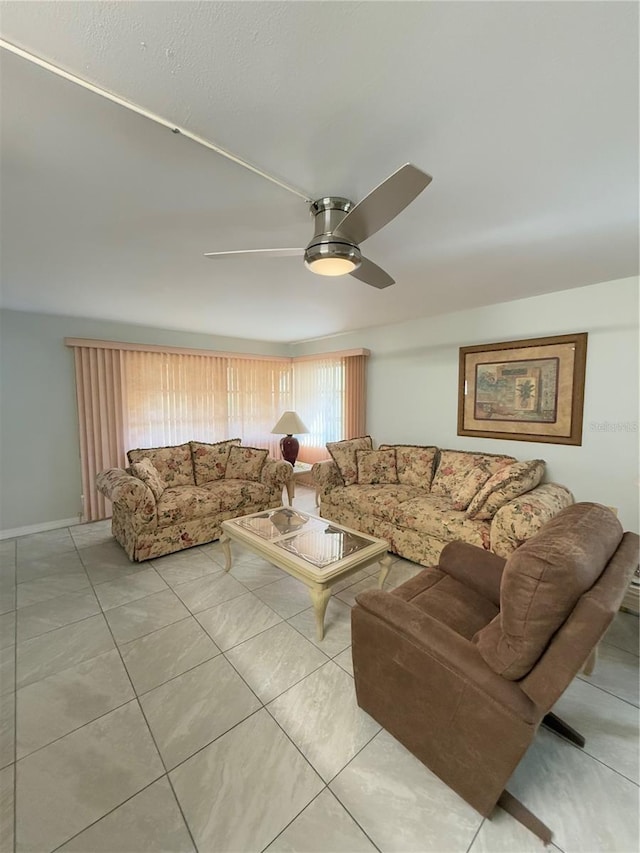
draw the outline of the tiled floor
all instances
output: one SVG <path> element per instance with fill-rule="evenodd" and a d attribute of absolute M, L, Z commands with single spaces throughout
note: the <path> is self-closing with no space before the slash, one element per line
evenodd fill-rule
<path fill-rule="evenodd" d="M 222 572 L 223 558 L 217 543 L 142 564 L 131 564 L 111 538 L 108 523 L 97 523 L 0 542 L 0 684 L 0 852 L 41 853 L 56 850 L 83 853 L 153 853 L 157 851 L 354 853 L 358 851 L 520 853 L 543 850 L 541 843 L 503 811 L 485 821 L 355 705 L 350 648 L 350 610 L 355 594 L 376 582 L 369 570 L 340 585 L 327 610 L 325 640 L 317 643 L 308 593 L 299 583 L 235 545 L 232 574 Z M 577 678 L 558 704 L 559 713 L 588 737 L 583 751 L 543 729 L 509 783 L 509 789 L 554 830 L 554 850 L 579 853 L 638 850 L 638 618 L 620 613 L 606 638 L 594 676 Z M 419 570 L 416 565 L 398 559 L 387 580 L 393 587 Z M 298 486 L 295 505 L 313 512 L 312 491 Z"/>

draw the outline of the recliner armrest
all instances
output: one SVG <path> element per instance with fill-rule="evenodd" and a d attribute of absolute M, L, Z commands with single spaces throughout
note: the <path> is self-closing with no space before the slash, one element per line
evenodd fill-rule
<path fill-rule="evenodd" d="M 438 568 L 447 574 L 475 591 L 499 607 L 500 603 L 500 587 L 502 575 L 506 560 L 489 551 L 467 543 L 456 541 L 446 545 L 441 553 Z"/>
<path fill-rule="evenodd" d="M 496 674 L 486 663 L 474 645 L 449 627 L 413 605 L 392 594 L 377 590 L 371 590 L 359 594 L 356 599 L 359 607 L 388 624 L 401 636 L 418 647 L 441 666 L 452 672 L 458 677 L 471 684 L 498 703 L 508 708 L 526 722 L 534 724 L 540 719 L 536 706 L 515 682 L 507 680 Z"/>

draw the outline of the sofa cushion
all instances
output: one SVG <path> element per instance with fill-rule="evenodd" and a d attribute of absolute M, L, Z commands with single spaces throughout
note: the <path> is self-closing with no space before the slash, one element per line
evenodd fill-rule
<path fill-rule="evenodd" d="M 530 461 L 516 462 L 500 469 L 488 479 L 472 500 L 467 509 L 467 517 L 476 519 L 485 520 L 492 519 L 497 510 L 513 499 L 535 488 L 540 482 L 544 473 L 545 465 L 544 460 L 532 460 Z"/>
<path fill-rule="evenodd" d="M 483 658 L 494 671 L 510 680 L 520 679 L 528 673 L 540 657 L 554 634 L 566 620 L 581 596 L 593 586 L 622 539 L 623 531 L 619 521 L 608 508 L 592 503 L 577 503 L 563 510 L 545 524 L 538 534 L 524 542 L 508 559 L 504 567 L 501 585 L 501 607 L 499 615 L 475 635 L 474 640 Z"/>
<path fill-rule="evenodd" d="M 328 451 L 339 469 L 344 485 L 348 486 L 357 482 L 357 473 L 356 450 L 373 450 L 372 441 L 370 435 L 356 438 L 335 442 L 328 442 L 326 445 Z"/>
<path fill-rule="evenodd" d="M 330 491 L 323 499 L 323 505 L 328 504 L 337 507 L 342 507 L 362 515 L 371 516 L 388 521 L 394 520 L 397 514 L 398 508 L 402 503 L 425 494 L 422 490 L 415 487 L 390 484 L 382 484 L 365 486 L 357 485 L 346 487 L 338 487 Z"/>
<path fill-rule="evenodd" d="M 218 496 L 200 487 L 194 486 L 178 486 L 165 489 L 157 503 L 158 526 L 162 527 L 172 524 L 215 515 L 221 511 L 220 500 Z"/>
<path fill-rule="evenodd" d="M 191 450 L 189 442 L 181 445 L 155 448 L 128 450 L 127 455 L 130 464 L 138 462 L 145 457 L 150 459 L 167 486 L 195 485 L 191 455 Z"/>
<path fill-rule="evenodd" d="M 219 501 L 220 512 L 227 513 L 231 512 L 237 515 L 242 515 L 244 508 L 261 504 L 268 508 L 270 499 L 270 489 L 261 482 L 236 479 L 224 479 L 204 484 L 203 489 L 211 493 Z"/>
<path fill-rule="evenodd" d="M 488 470 L 491 475 L 503 467 L 516 461 L 513 457 L 501 455 L 477 453 L 473 452 L 449 450 L 442 450 L 431 488 L 433 494 L 451 497 L 461 486 L 472 470 L 478 467 Z"/>
<path fill-rule="evenodd" d="M 453 508 L 458 511 L 462 511 L 466 509 L 479 490 L 492 475 L 488 467 L 484 465 L 480 465 L 472 468 L 465 478 L 451 493 L 451 497 L 453 504 Z"/>
<path fill-rule="evenodd" d="M 398 482 L 404 485 L 415 486 L 429 492 L 432 482 L 435 462 L 438 448 L 431 446 L 394 445 L 383 444 L 378 449 L 382 450 L 392 448 L 396 450 L 396 461 L 398 477 Z"/>
<path fill-rule="evenodd" d="M 131 471 L 133 475 L 149 486 L 157 501 L 167 487 L 162 477 L 149 458 L 145 457 L 131 465 Z"/>
<path fill-rule="evenodd" d="M 486 549 L 490 548 L 490 523 L 467 518 L 464 512 L 453 511 L 450 499 L 443 496 L 428 494 L 398 505 L 392 519 L 399 526 L 449 542 L 459 539 Z"/>
<path fill-rule="evenodd" d="M 252 481 L 259 481 L 261 472 L 268 455 L 268 450 L 264 449 L 232 445 L 230 448 L 226 466 L 224 479 L 236 479 Z"/>
<path fill-rule="evenodd" d="M 198 486 L 212 481 L 224 479 L 227 462 L 231 446 L 241 445 L 241 439 L 237 438 L 213 443 L 190 441 L 195 481 Z"/>
<path fill-rule="evenodd" d="M 358 485 L 389 484 L 398 483 L 398 479 L 396 463 L 396 449 L 386 449 L 384 450 L 356 450 L 357 480 Z"/>

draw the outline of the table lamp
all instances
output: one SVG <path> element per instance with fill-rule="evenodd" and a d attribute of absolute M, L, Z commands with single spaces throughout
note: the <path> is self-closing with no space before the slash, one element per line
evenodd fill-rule
<path fill-rule="evenodd" d="M 309 431 L 295 411 L 285 411 L 277 423 L 272 430 L 272 434 L 279 434 L 284 436 L 280 441 L 280 446 L 282 458 L 293 466 L 296 461 L 299 449 L 299 443 L 293 434 L 295 433 L 299 434 L 308 433 Z"/>

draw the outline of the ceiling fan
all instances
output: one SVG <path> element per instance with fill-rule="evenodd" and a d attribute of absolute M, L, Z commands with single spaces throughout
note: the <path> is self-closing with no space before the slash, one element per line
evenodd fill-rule
<path fill-rule="evenodd" d="M 370 237 L 391 221 L 421 193 L 431 183 L 432 177 L 411 164 L 405 164 L 379 185 L 357 204 L 345 198 L 331 196 L 318 199 L 310 203 L 310 212 L 315 221 L 314 235 L 306 248 L 290 248 L 256 249 L 206 253 L 205 257 L 218 258 L 241 255 L 261 255 L 274 257 L 293 256 L 303 256 L 306 267 L 319 275 L 336 276 L 348 274 L 374 287 L 381 289 L 394 284 L 394 279 L 378 266 L 361 254 L 359 244 Z"/>

